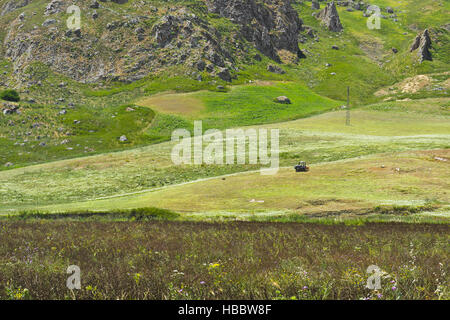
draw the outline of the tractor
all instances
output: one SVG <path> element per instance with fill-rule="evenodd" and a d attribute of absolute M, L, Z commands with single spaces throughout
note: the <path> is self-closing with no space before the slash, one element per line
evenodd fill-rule
<path fill-rule="evenodd" d="M 305 164 L 307 163 L 303 161 L 300 161 L 299 164 L 294 167 L 297 173 L 298 172 L 307 172 L 309 171 L 309 167 Z"/>

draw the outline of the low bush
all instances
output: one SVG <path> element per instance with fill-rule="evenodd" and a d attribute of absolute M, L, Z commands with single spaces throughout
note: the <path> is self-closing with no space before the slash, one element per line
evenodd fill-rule
<path fill-rule="evenodd" d="M 20 101 L 20 97 L 18 92 L 15 90 L 5 90 L 0 92 L 0 99 L 2 100 L 14 102 L 18 102 Z"/>

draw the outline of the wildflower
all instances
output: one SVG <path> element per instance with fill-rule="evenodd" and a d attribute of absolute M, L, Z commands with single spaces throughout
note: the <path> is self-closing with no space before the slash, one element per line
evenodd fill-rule
<path fill-rule="evenodd" d="M 398 288 L 394 286 L 392 288 L 393 292 L 394 291 Z"/>
<path fill-rule="evenodd" d="M 383 296 L 381 293 L 377 295 L 378 298 L 382 298 Z"/>
<path fill-rule="evenodd" d="M 177 291 L 179 292 L 177 293 L 180 293 L 180 295 L 183 291 L 183 289 L 181 289 Z"/>
<path fill-rule="evenodd" d="M 201 285 L 205 284 L 205 281 L 201 281 L 200 284 L 203 284 Z"/>
<path fill-rule="evenodd" d="M 306 286 L 304 286 L 303 289 L 304 290 L 308 289 L 308 287 Z"/>
<path fill-rule="evenodd" d="M 135 281 L 136 284 L 138 285 L 140 281 L 140 279 L 142 275 L 143 274 L 137 273 L 135 273 L 133 277 Z"/>

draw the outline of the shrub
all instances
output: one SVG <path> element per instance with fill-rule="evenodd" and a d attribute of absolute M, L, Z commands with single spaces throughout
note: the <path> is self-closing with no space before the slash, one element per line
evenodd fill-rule
<path fill-rule="evenodd" d="M 64 219 L 87 220 L 113 220 L 136 221 L 161 220 L 173 220 L 179 217 L 178 213 L 169 210 L 151 207 L 141 208 L 122 210 L 107 211 L 91 212 L 92 211 L 80 212 L 54 213 L 50 213 L 35 211 L 24 211 L 17 214 L 1 217 L 0 219 L 21 220 L 53 220 Z"/>
<path fill-rule="evenodd" d="M 126 213 L 127 216 L 132 219 L 137 220 L 169 220 L 177 218 L 179 215 L 176 213 L 169 210 L 168 210 L 157 208 L 149 207 L 151 208 L 142 208 L 132 209 Z"/>
<path fill-rule="evenodd" d="M 20 97 L 17 91 L 15 90 L 5 90 L 1 92 L 0 93 L 0 99 L 7 101 L 18 102 L 20 101 Z"/>

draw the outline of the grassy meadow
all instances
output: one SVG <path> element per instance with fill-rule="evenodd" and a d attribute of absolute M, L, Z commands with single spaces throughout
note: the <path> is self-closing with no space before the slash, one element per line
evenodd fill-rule
<path fill-rule="evenodd" d="M 403 210 L 399 210 L 398 215 L 409 215 L 407 208 L 416 208 L 426 212 L 448 212 L 448 201 L 449 179 L 448 164 L 438 159 L 449 159 L 449 153 L 445 150 L 400 154 L 393 156 L 382 156 L 313 165 L 310 172 L 303 174 L 296 174 L 292 168 L 281 168 L 276 175 L 263 176 L 258 172 L 231 175 L 157 189 L 153 191 L 69 204 L 44 206 L 42 210 L 51 212 L 76 211 L 80 212 L 92 210 L 103 211 L 132 208 L 157 207 L 168 209 L 178 212 L 186 219 L 254 219 L 286 216 L 290 218 L 297 216 L 310 217 L 335 217 L 339 218 L 365 216 L 375 213 L 383 207 L 390 206 L 406 206 Z"/>
<path fill-rule="evenodd" d="M 0 209 L 3 214 L 16 212 L 22 210 L 42 209 L 55 205 L 60 209 L 67 205 L 67 208 L 75 209 L 79 206 L 69 204 L 132 193 L 143 192 L 196 180 L 246 171 L 259 170 L 260 165 L 189 165 L 177 166 L 172 163 L 170 155 L 174 143 L 166 142 L 136 149 L 71 159 L 9 170 L 0 172 L 1 187 L 0 192 L 1 205 Z M 312 164 L 324 163 L 321 167 L 327 167 L 327 162 L 349 159 L 383 153 L 388 154 L 411 150 L 446 149 L 449 145 L 448 99 L 427 99 L 413 102 L 385 102 L 358 109 L 351 112 L 351 126 L 345 126 L 345 111 L 335 111 L 308 118 L 277 124 L 258 126 L 254 128 L 280 128 L 280 165 L 284 167 L 292 167 L 300 158 Z M 110 203 L 109 207 L 116 207 L 116 201 L 107 199 L 99 203 Z M 330 172 L 339 177 L 342 173 L 338 170 Z M 93 203 L 89 202 L 82 206 L 84 210 Z M 129 201 L 124 201 L 122 207 L 129 205 Z M 363 184 L 366 178 L 362 175 L 360 179 Z M 139 202 L 139 207 L 147 202 Z M 333 163 L 333 167 L 342 165 Z M 291 170 L 285 170 L 288 175 Z"/>
<path fill-rule="evenodd" d="M 232 87 L 228 92 L 219 92 L 203 91 L 187 94 L 173 94 L 153 96 L 142 101 L 137 105 L 146 106 L 165 114 L 172 114 L 185 117 L 189 119 L 202 120 L 205 129 L 212 128 L 219 129 L 292 120 L 331 110 L 340 106 L 343 103 L 317 95 L 309 89 L 297 83 L 287 82 L 258 82 L 253 84 Z M 290 96 L 291 104 L 277 104 L 273 99 L 282 95 Z"/>

